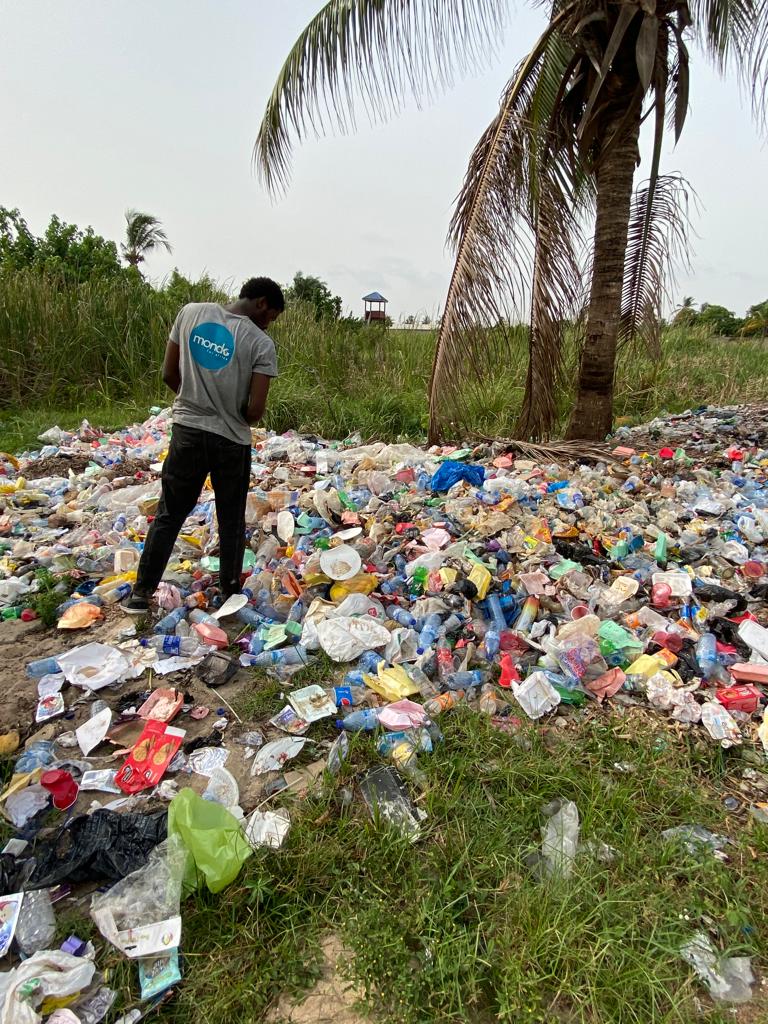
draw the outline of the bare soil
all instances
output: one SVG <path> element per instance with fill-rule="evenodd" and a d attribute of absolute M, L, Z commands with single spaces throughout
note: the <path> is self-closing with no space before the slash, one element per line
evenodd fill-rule
<path fill-rule="evenodd" d="M 323 960 L 321 977 L 309 992 L 296 1000 L 286 996 L 281 996 L 277 1003 L 267 1014 L 264 1024 L 370 1024 L 370 1017 L 362 1016 L 357 1007 L 363 1002 L 363 995 L 360 989 L 345 980 L 344 964 L 350 961 L 352 954 L 345 948 L 337 935 L 331 934 L 322 939 L 321 948 Z"/>

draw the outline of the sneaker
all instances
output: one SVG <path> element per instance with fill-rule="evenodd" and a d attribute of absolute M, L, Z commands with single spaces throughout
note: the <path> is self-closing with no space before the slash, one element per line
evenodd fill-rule
<path fill-rule="evenodd" d="M 125 614 L 133 616 L 137 616 L 147 615 L 150 610 L 149 599 L 142 595 L 133 593 L 121 603 L 120 607 Z"/>

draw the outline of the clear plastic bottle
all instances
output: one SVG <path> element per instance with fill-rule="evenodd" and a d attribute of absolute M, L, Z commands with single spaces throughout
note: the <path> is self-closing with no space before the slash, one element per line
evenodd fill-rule
<path fill-rule="evenodd" d="M 16 941 L 20 949 L 27 957 L 38 951 L 50 949 L 56 932 L 55 917 L 47 888 L 25 892 L 23 897 L 15 934 Z"/>
<path fill-rule="evenodd" d="M 485 715 L 491 716 L 495 715 L 498 709 L 498 704 L 493 684 L 487 683 L 482 686 L 478 703 L 478 708 L 481 713 Z"/>
<path fill-rule="evenodd" d="M 268 651 L 255 655 L 248 655 L 248 665 L 267 668 L 275 665 L 287 665 L 310 664 L 310 657 L 308 651 L 299 645 L 278 650 Z"/>
<path fill-rule="evenodd" d="M 437 612 L 425 618 L 419 637 L 419 642 L 417 652 L 420 655 L 433 646 L 439 637 L 441 628 L 441 617 Z"/>
<path fill-rule="evenodd" d="M 167 634 L 174 630 L 179 621 L 187 617 L 189 610 L 184 605 L 175 609 L 158 621 L 152 631 L 156 634 Z"/>
<path fill-rule="evenodd" d="M 368 708 L 356 711 L 347 716 L 343 719 L 339 719 L 336 723 L 337 727 L 349 732 L 374 731 L 379 727 L 379 709 Z"/>
<path fill-rule="evenodd" d="M 163 653 L 171 655 L 194 656 L 200 651 L 202 646 L 196 638 L 190 636 L 185 638 L 174 635 L 157 635 L 150 637 L 146 637 L 141 640 L 142 646 L 149 647 Z"/>
<path fill-rule="evenodd" d="M 41 678 L 46 675 L 59 673 L 61 670 L 55 657 L 49 657 L 29 662 L 26 667 L 26 671 L 27 675 L 33 678 Z"/>
<path fill-rule="evenodd" d="M 718 665 L 716 646 L 716 639 L 714 635 L 710 633 L 704 633 L 696 644 L 696 657 L 699 668 L 704 679 L 710 679 L 714 674 Z"/>
<path fill-rule="evenodd" d="M 465 698 L 465 693 L 462 689 L 445 693 L 425 702 L 423 706 L 425 713 L 432 717 L 438 716 L 444 712 L 451 709 L 461 702 Z"/>

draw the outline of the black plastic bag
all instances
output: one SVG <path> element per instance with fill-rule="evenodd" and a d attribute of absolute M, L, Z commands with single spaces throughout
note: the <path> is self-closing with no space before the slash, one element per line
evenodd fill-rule
<path fill-rule="evenodd" d="M 62 882 L 117 881 L 144 865 L 151 850 L 167 837 L 167 811 L 163 810 L 152 814 L 120 814 L 103 808 L 91 814 L 76 817 L 52 839 L 41 842 L 37 847 L 34 854 L 36 865 L 26 886 L 27 889 L 49 888 Z"/>

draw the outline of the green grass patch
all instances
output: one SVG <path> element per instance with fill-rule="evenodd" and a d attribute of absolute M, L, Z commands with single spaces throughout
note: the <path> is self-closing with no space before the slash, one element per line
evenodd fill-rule
<path fill-rule="evenodd" d="M 768 888 L 768 830 L 725 816 L 721 800 L 723 783 L 738 776 L 743 763 L 731 754 L 725 762 L 662 731 L 630 738 L 623 718 L 587 719 L 565 732 L 527 728 L 517 737 L 501 733 L 477 715 L 463 709 L 445 720 L 446 742 L 422 762 L 430 778 L 423 838 L 415 846 L 387 827 L 374 824 L 358 799 L 347 816 L 341 812 L 338 791 L 377 759 L 370 738 L 354 737 L 350 760 L 337 780 L 327 780 L 322 793 L 292 804 L 293 827 L 281 851 L 259 851 L 247 863 L 237 882 L 221 895 L 200 894 L 183 905 L 185 977 L 175 999 L 157 1017 L 169 1024 L 198 1020 L 211 1024 L 259 1020 L 280 993 L 299 993 L 317 980 L 320 938 L 332 930 L 349 948 L 348 976 L 364 986 L 369 1013 L 381 1024 L 536 1022 L 635 1024 L 739 1020 L 728 1011 L 714 1009 L 702 1018 L 695 999 L 708 1000 L 677 951 L 701 927 L 729 954 L 753 956 L 755 968 L 766 967 Z M 584 855 L 569 880 L 543 882 L 533 877 L 523 858 L 540 844 L 541 804 L 558 796 L 574 800 L 581 814 L 582 838 L 606 842 L 618 850 L 612 864 Z M 729 865 L 661 841 L 663 828 L 696 822 L 731 835 L 736 842 Z M 130 966 L 114 961 L 124 999 L 136 990 Z"/>

